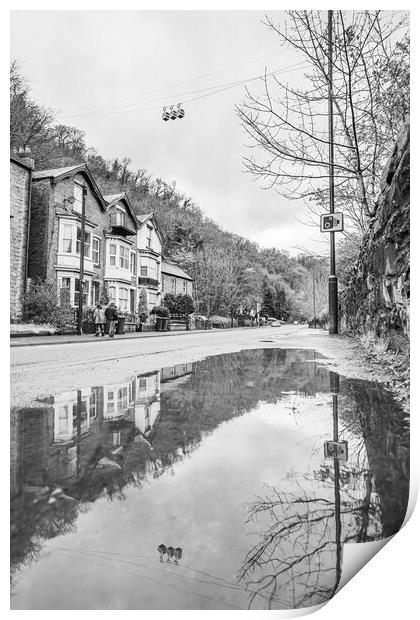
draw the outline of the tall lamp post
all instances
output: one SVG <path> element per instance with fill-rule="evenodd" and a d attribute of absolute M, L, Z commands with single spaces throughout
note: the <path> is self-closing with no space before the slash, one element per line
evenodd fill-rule
<path fill-rule="evenodd" d="M 82 202 L 81 225 L 81 233 L 80 256 L 79 279 L 79 288 L 78 311 L 77 334 L 82 336 L 82 314 L 83 304 L 84 282 L 84 261 L 85 239 L 85 211 L 87 190 L 86 186 L 83 186 L 82 193 Z"/>
<path fill-rule="evenodd" d="M 332 55 L 333 51 L 332 32 L 333 11 L 328 9 L 328 73 L 329 77 L 328 92 L 328 109 L 329 131 L 329 208 L 330 214 L 334 214 L 334 151 L 333 140 L 334 136 L 333 117 L 333 72 Z M 335 254 L 335 231 L 330 231 L 330 265 L 329 288 L 329 334 L 338 334 L 338 286 L 336 273 Z"/>

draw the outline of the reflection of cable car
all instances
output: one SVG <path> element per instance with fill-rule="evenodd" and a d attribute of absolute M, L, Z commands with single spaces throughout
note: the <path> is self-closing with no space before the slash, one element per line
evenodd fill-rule
<path fill-rule="evenodd" d="M 168 121 L 170 117 L 170 113 L 166 110 L 166 107 L 164 107 L 163 110 L 162 118 L 164 121 Z"/>

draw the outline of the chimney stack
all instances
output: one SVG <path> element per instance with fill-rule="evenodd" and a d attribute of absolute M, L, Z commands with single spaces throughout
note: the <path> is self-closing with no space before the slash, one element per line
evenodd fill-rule
<path fill-rule="evenodd" d="M 26 147 L 19 147 L 18 152 L 17 154 L 21 161 L 32 170 L 34 170 L 35 166 L 35 161 L 34 157 L 31 152 L 31 150 L 29 146 L 24 146 Z"/>

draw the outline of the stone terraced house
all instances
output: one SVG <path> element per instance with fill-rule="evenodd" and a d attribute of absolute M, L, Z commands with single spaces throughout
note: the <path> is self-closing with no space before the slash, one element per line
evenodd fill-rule
<path fill-rule="evenodd" d="M 11 317 L 19 320 L 22 310 L 25 285 L 40 279 L 57 282 L 60 303 L 67 303 L 74 308 L 78 306 L 81 287 L 84 307 L 93 307 L 105 292 L 120 310 L 134 314 L 137 308 L 140 287 L 146 287 L 149 309 L 161 304 L 163 292 L 192 292 L 192 279 L 175 265 L 163 266 L 161 257 L 163 238 L 154 214 L 136 216 L 126 192 L 103 196 L 87 164 L 80 164 L 46 170 L 33 171 L 33 158 L 22 150 L 21 157 L 11 157 Z M 85 198 L 84 274 L 82 288 L 79 283 L 83 194 Z M 167 277 L 166 290 L 162 281 Z"/>

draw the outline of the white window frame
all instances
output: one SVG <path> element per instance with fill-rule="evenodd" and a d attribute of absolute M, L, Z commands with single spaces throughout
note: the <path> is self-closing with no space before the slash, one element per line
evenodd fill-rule
<path fill-rule="evenodd" d="M 117 245 L 119 244 L 114 243 L 110 243 L 109 246 L 109 262 L 110 266 L 117 267 Z M 112 252 L 112 248 L 115 248 L 115 252 Z"/>
<path fill-rule="evenodd" d="M 73 253 L 73 232 L 74 228 L 73 224 L 63 222 L 62 227 L 61 252 L 65 254 L 69 254 Z M 66 242 L 70 241 L 70 249 L 66 249 Z"/>
<path fill-rule="evenodd" d="M 120 287 L 119 290 L 119 306 L 121 310 L 128 310 L 129 298 L 129 289 L 125 287 Z M 125 298 L 125 294 L 127 295 Z"/>
<path fill-rule="evenodd" d="M 130 271 L 133 276 L 137 275 L 136 274 L 136 256 L 135 252 L 130 252 Z"/>
<path fill-rule="evenodd" d="M 116 301 L 117 289 L 115 285 L 110 285 L 112 286 L 108 286 L 108 294 L 110 302 L 111 303 L 112 301 L 115 305 Z M 112 291 L 114 291 L 114 295 L 112 295 Z"/>
<path fill-rule="evenodd" d="M 84 254 L 84 257 L 89 259 L 91 258 L 92 242 L 92 233 L 85 230 Z M 76 254 L 80 256 L 81 242 L 81 226 L 78 225 L 76 228 Z M 78 238 L 79 229 L 80 231 L 80 241 Z"/>
<path fill-rule="evenodd" d="M 92 259 L 95 265 L 100 265 L 100 259 L 101 239 L 97 236 L 92 236 Z M 94 249 L 95 243 L 97 243 L 97 249 Z M 97 259 L 94 257 L 97 256 Z"/>
<path fill-rule="evenodd" d="M 119 261 L 118 265 L 120 269 L 124 269 L 128 271 L 130 270 L 130 252 L 128 247 L 122 244 L 119 244 Z"/>

